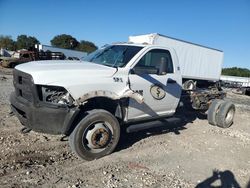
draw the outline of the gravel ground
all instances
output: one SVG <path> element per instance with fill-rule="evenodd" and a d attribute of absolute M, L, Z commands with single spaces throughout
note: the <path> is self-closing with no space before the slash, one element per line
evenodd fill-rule
<path fill-rule="evenodd" d="M 19 131 L 22 127 L 17 118 L 9 113 L 10 111 L 8 99 L 10 94 L 13 90 L 12 81 L 12 70 L 0 68 L 0 183 L 0 187 L 120 187 L 206 187 L 213 186 L 236 187 L 245 187 L 250 186 L 250 96 L 237 95 L 229 92 L 226 100 L 232 100 L 236 106 L 236 111 L 235 120 L 233 126 L 227 129 L 222 129 L 208 124 L 204 116 L 188 111 L 181 113 L 182 121 L 174 123 L 162 123 L 163 127 L 130 133 L 124 133 L 117 149 L 113 154 L 97 160 L 87 162 L 79 159 L 71 152 L 67 141 L 60 141 L 62 136 L 56 136 L 32 132 L 28 134 L 21 134 Z M 158 124 L 161 122 L 153 122 Z"/>

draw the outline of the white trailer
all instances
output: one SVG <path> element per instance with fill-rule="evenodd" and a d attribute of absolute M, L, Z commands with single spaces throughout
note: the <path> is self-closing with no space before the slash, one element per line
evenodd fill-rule
<path fill-rule="evenodd" d="M 47 52 L 45 51 L 55 52 L 59 52 L 63 53 L 66 57 L 68 59 L 79 59 L 84 57 L 88 55 L 87 54 L 86 52 L 79 51 L 68 49 L 64 49 L 51 46 L 39 44 L 36 44 L 35 47 L 39 52 L 42 51 Z"/>
<path fill-rule="evenodd" d="M 233 76 L 221 75 L 220 80 L 227 83 L 237 83 L 241 85 L 241 87 L 250 87 L 250 77 L 241 77 Z"/>
<path fill-rule="evenodd" d="M 162 35 L 155 33 L 151 34 L 132 36 L 129 37 L 129 42 L 136 43 L 142 43 L 163 46 L 170 47 L 175 50 L 179 60 L 181 72 L 183 79 L 200 80 L 219 81 L 220 77 L 223 60 L 223 51 L 212 48 L 207 47 L 189 42 Z"/>

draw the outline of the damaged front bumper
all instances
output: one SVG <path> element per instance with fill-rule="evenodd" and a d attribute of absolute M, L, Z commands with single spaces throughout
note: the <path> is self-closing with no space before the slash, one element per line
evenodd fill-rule
<path fill-rule="evenodd" d="M 12 110 L 19 120 L 24 126 L 37 132 L 40 132 L 52 134 L 63 134 L 67 135 L 69 132 L 70 125 L 71 125 L 74 118 L 78 113 L 79 109 L 75 108 L 70 109 L 66 106 L 54 105 L 49 105 L 40 103 L 36 104 L 36 105 L 20 97 L 16 96 L 14 92 L 11 95 L 10 99 L 11 105 Z"/>
<path fill-rule="evenodd" d="M 14 69 L 13 74 L 13 83 L 16 90 L 11 94 L 10 99 L 11 106 L 12 110 L 17 117 L 24 126 L 35 131 L 40 132 L 52 134 L 63 134 L 67 135 L 70 127 L 73 121 L 75 116 L 78 114 L 79 110 L 78 108 L 74 106 L 70 107 L 66 104 L 52 103 L 55 101 L 47 102 L 42 99 L 44 98 L 39 97 L 38 86 L 34 84 L 31 75 L 18 70 Z M 52 99 L 48 97 L 48 95 L 47 98 Z"/>

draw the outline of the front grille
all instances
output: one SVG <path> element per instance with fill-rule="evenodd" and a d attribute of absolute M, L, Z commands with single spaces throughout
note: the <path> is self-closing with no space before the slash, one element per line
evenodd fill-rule
<path fill-rule="evenodd" d="M 13 74 L 13 82 L 15 89 L 16 95 L 25 99 L 31 102 L 33 102 L 32 88 L 33 82 L 32 84 L 32 79 L 31 75 L 28 74 L 14 69 Z"/>

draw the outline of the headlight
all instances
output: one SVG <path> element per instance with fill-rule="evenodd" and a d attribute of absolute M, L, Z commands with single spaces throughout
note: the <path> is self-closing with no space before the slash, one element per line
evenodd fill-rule
<path fill-rule="evenodd" d="M 42 101 L 50 103 L 58 104 L 62 104 L 69 105 L 69 106 L 73 105 L 73 99 L 66 89 L 62 87 L 54 86 L 38 86 L 39 99 Z"/>

